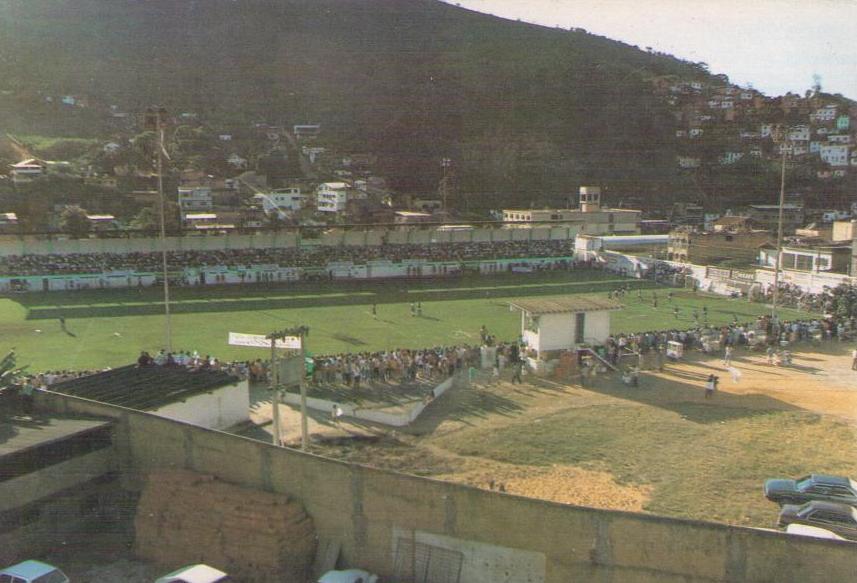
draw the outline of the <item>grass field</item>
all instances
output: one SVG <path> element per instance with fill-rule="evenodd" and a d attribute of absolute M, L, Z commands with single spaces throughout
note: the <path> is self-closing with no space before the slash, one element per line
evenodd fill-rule
<path fill-rule="evenodd" d="M 525 274 L 445 280 L 307 284 L 270 287 L 231 287 L 173 290 L 172 312 L 173 348 L 209 353 L 223 359 L 248 359 L 265 356 L 264 350 L 227 346 L 227 332 L 264 333 L 298 324 L 310 326 L 309 349 L 313 354 L 476 342 L 480 325 L 485 324 L 499 339 L 514 339 L 519 334 L 520 316 L 510 311 L 506 302 L 513 297 L 605 292 L 628 284 L 634 289 L 621 300 L 627 307 L 612 317 L 614 332 L 692 326 L 692 312 L 706 306 L 713 324 L 752 319 L 765 311 L 764 305 L 677 290 L 674 302 L 680 309 L 679 319 L 675 318 L 664 287 L 653 291 L 654 283 L 622 278 L 602 272 L 579 272 L 537 275 Z M 101 368 L 133 362 L 141 349 L 156 350 L 164 346 L 164 318 L 159 287 L 146 289 L 22 294 L 0 299 L 0 353 L 15 347 L 21 364 L 28 364 L 32 370 Z M 410 302 L 422 302 L 422 317 L 410 316 Z M 652 307 L 652 291 L 658 293 L 658 309 Z M 65 317 L 67 331 L 60 330 L 59 317 Z M 371 304 L 377 304 L 377 319 L 371 315 Z M 644 288 L 641 300 L 636 289 Z"/>
<path fill-rule="evenodd" d="M 764 354 L 738 350 L 733 364 L 744 373 L 740 383 L 729 379 L 719 359 L 693 353 L 684 361 L 668 365 L 663 373 L 645 372 L 639 388 L 626 387 L 616 376 L 604 376 L 586 387 L 529 377 L 523 385 L 485 378 L 467 390 L 448 392 L 403 434 L 376 442 L 346 442 L 317 447 L 317 453 L 355 462 L 487 488 L 489 481 L 503 482 L 510 493 L 567 503 L 637 511 L 769 528 L 775 525 L 778 507 L 763 497 L 763 480 L 773 477 L 797 477 L 811 473 L 857 476 L 857 398 L 847 345 L 831 343 L 822 346 L 796 345 L 794 366 L 788 370 L 767 365 Z M 711 399 L 704 399 L 703 382 L 711 371 L 722 375 L 722 389 Z"/>

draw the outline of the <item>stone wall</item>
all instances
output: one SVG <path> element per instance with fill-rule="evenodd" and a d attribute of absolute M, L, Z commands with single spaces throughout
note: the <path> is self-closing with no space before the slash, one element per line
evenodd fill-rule
<path fill-rule="evenodd" d="M 436 537 L 463 554 L 466 569 L 493 555 L 473 549 L 508 549 L 508 553 L 520 553 L 544 571 L 528 578 L 535 583 L 612 582 L 686 583 L 690 581 L 730 582 L 777 581 L 848 581 L 857 579 L 857 544 L 800 537 L 777 532 L 642 514 L 563 505 L 349 464 L 115 407 L 43 392 L 38 403 L 54 410 L 99 415 L 117 419 L 118 464 L 129 487 L 138 487 L 142 475 L 163 469 L 180 468 L 211 474 L 231 483 L 289 496 L 302 503 L 321 537 L 341 543 L 344 563 L 372 570 L 388 578 L 395 576 L 395 549 L 404 541 Z"/>

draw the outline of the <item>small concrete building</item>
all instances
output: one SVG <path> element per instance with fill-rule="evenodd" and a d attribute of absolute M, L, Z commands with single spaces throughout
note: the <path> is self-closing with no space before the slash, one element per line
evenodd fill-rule
<path fill-rule="evenodd" d="M 113 458 L 113 425 L 110 421 L 78 416 L 40 412 L 24 414 L 13 389 L 0 389 L 0 526 L 0 565 L 5 565 L 43 553 L 70 540 L 91 536 L 94 520 L 110 492 L 118 487 Z"/>
<path fill-rule="evenodd" d="M 610 312 L 622 308 L 622 304 L 606 298 L 593 296 L 574 295 L 563 297 L 510 300 L 511 308 L 521 310 L 521 335 L 524 343 L 538 354 L 539 359 L 546 360 L 550 352 L 576 349 L 580 345 L 602 345 L 610 335 Z"/>
<path fill-rule="evenodd" d="M 154 366 L 141 367 L 130 365 L 51 385 L 49 391 L 152 413 L 164 417 L 212 429 L 225 429 L 249 421 L 249 387 L 247 381 L 217 370 L 194 370 L 179 366 L 172 367 Z"/>
<path fill-rule="evenodd" d="M 601 191 L 599 187 L 584 186 L 579 189 L 579 207 L 575 209 L 503 209 L 503 221 L 513 227 L 517 223 L 536 223 L 540 222 L 555 223 L 570 227 L 580 234 L 601 235 L 639 235 L 641 231 L 640 223 L 642 214 L 641 210 L 606 208 L 601 206 Z"/>

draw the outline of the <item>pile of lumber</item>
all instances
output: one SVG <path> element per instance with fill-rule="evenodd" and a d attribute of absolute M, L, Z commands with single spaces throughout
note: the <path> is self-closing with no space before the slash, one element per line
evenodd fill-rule
<path fill-rule="evenodd" d="M 239 580 L 251 582 L 276 581 L 302 581 L 306 579 L 316 551 L 316 535 L 313 523 L 300 504 L 286 496 L 232 485 L 210 476 L 182 470 L 163 470 L 149 474 L 138 507 L 135 523 L 136 536 L 135 547 L 137 555 L 171 569 L 194 563 L 205 563 L 225 571 Z"/>

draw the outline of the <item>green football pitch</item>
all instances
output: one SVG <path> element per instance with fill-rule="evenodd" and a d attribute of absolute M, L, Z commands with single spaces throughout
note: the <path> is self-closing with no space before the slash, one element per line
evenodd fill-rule
<path fill-rule="evenodd" d="M 764 305 L 675 289 L 672 303 L 667 300 L 668 288 L 603 272 L 582 271 L 569 273 L 517 274 L 449 280 L 316 283 L 258 287 L 181 288 L 172 290 L 173 350 L 195 350 L 227 360 L 264 358 L 266 350 L 227 346 L 228 331 L 263 334 L 303 323 L 309 326 L 308 350 L 316 354 L 478 342 L 481 324 L 501 340 L 515 339 L 520 331 L 520 314 L 510 311 L 507 300 L 517 297 L 550 296 L 584 293 L 603 294 L 627 285 L 632 289 L 620 300 L 626 307 L 612 316 L 613 332 L 692 327 L 694 309 L 701 315 L 705 305 L 711 324 L 750 320 L 767 311 Z M 15 348 L 20 365 L 29 365 L 30 370 L 84 369 L 123 365 L 134 361 L 141 350 L 156 351 L 166 344 L 161 288 L 135 290 L 109 290 L 23 294 L 0 298 L 0 354 Z M 411 302 L 421 303 L 422 316 L 411 316 Z M 657 309 L 652 305 L 653 292 L 659 297 Z M 784 318 L 796 317 L 799 313 L 784 311 Z M 674 305 L 679 307 L 678 319 L 673 312 Z M 65 318 L 65 331 L 59 320 Z"/>

